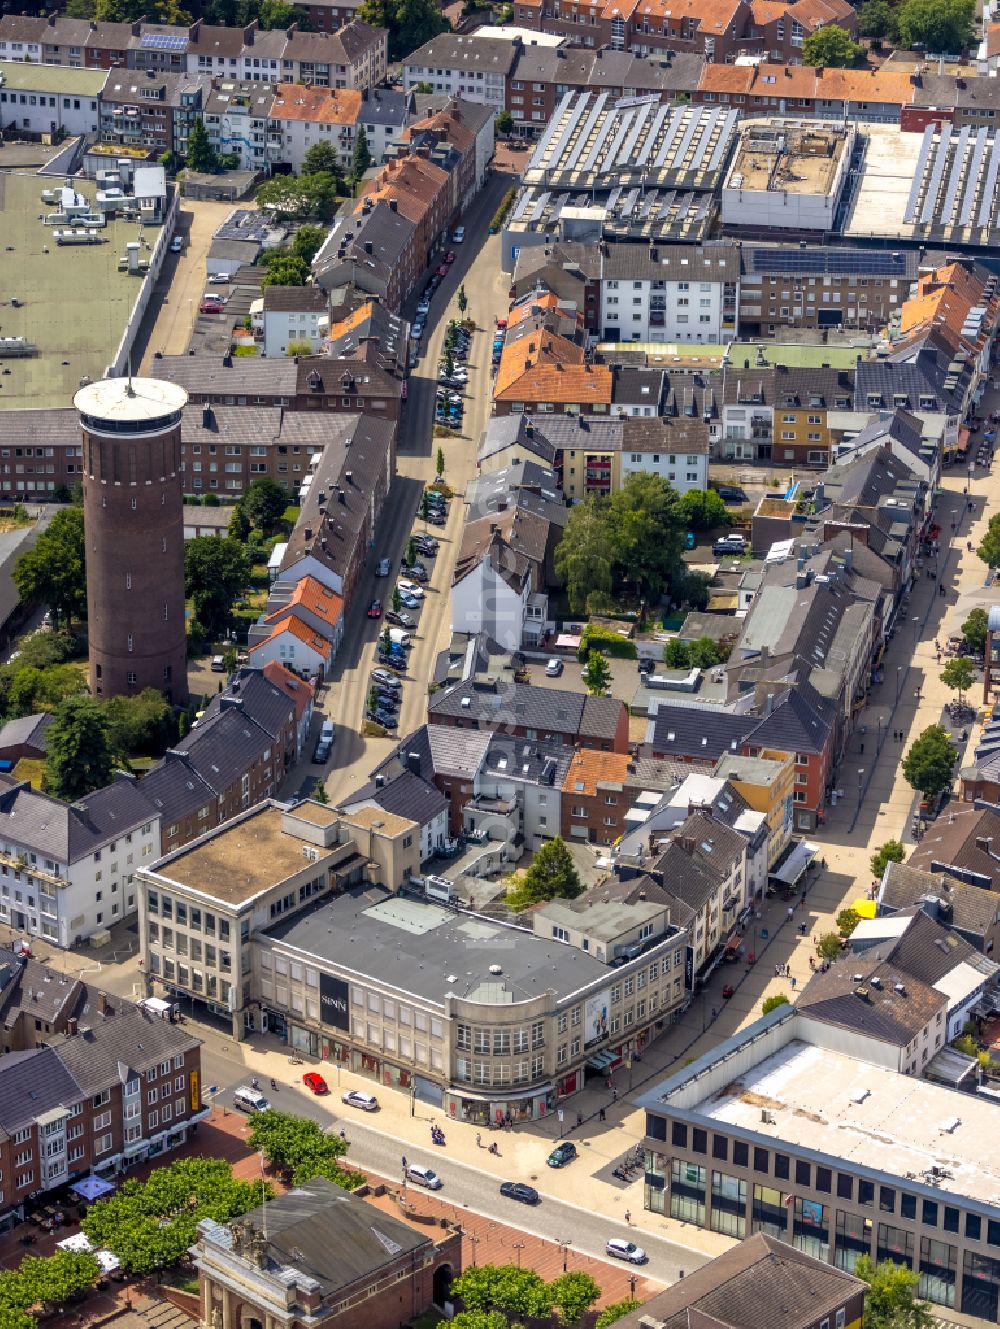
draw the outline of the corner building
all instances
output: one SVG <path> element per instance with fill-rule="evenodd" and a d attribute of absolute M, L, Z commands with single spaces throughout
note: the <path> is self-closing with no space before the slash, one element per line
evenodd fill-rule
<path fill-rule="evenodd" d="M 134 695 L 146 688 L 158 689 L 172 702 L 184 703 L 188 698 L 184 601 L 181 418 L 188 394 L 179 387 L 155 379 L 105 379 L 82 388 L 73 399 L 81 421 L 89 631 L 89 684 L 94 696 Z"/>

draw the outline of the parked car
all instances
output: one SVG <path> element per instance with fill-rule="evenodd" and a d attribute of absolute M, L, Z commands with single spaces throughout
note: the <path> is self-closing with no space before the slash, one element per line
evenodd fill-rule
<path fill-rule="evenodd" d="M 379 1106 L 377 1098 L 371 1094 L 356 1090 L 348 1090 L 342 1096 L 342 1102 L 346 1105 L 370 1112 L 377 1111 Z"/>
<path fill-rule="evenodd" d="M 720 555 L 732 554 L 741 555 L 746 551 L 746 540 L 742 535 L 731 534 L 721 538 L 713 543 L 713 554 Z"/>
<path fill-rule="evenodd" d="M 217 272 L 209 276 L 208 279 L 209 284 L 228 284 L 230 280 L 229 274 Z"/>
<path fill-rule="evenodd" d="M 183 238 L 178 235 L 171 240 L 170 249 L 173 254 L 181 253 L 183 249 Z"/>
<path fill-rule="evenodd" d="M 430 307 L 430 300 L 425 296 L 418 301 L 416 308 L 416 312 L 418 316 L 425 316 L 429 313 Z"/>
<path fill-rule="evenodd" d="M 412 537 L 414 545 L 419 552 L 427 557 L 434 557 L 438 551 L 439 546 L 438 542 L 432 537 L 418 534 Z"/>
<path fill-rule="evenodd" d="M 395 677 L 382 670 L 374 669 L 371 674 L 371 678 L 377 683 L 398 691 L 402 691 L 402 686 Z"/>
<path fill-rule="evenodd" d="M 367 713 L 370 719 L 384 729 L 392 730 L 398 727 L 398 722 L 396 717 L 393 713 L 378 708 L 376 711 Z"/>
<path fill-rule="evenodd" d="M 327 1083 L 321 1074 L 310 1072 L 303 1075 L 303 1082 L 308 1089 L 315 1095 L 324 1095 L 329 1093 L 329 1089 Z"/>
<path fill-rule="evenodd" d="M 648 1256 L 644 1249 L 634 1243 L 622 1238 L 612 1238 L 607 1241 L 605 1250 L 607 1254 L 634 1264 L 643 1264 L 647 1262 Z"/>
<path fill-rule="evenodd" d="M 316 746 L 312 759 L 314 764 L 325 764 L 329 758 L 332 750 L 332 743 L 327 739 L 321 737 Z"/>
<path fill-rule="evenodd" d="M 577 1158 L 577 1148 L 571 1141 L 563 1141 L 547 1156 L 547 1165 L 553 1168 L 560 1168 Z"/>
<path fill-rule="evenodd" d="M 391 571 L 391 563 L 389 559 L 383 558 L 376 564 L 375 574 L 378 578 L 389 576 Z"/>
<path fill-rule="evenodd" d="M 433 1169 L 413 1163 L 407 1166 L 406 1173 L 408 1180 L 432 1190 L 441 1189 L 443 1183 Z"/>
<path fill-rule="evenodd" d="M 376 598 L 371 603 L 367 612 L 367 616 L 372 619 L 377 619 L 381 617 L 382 613 L 382 605 L 381 600 Z"/>
<path fill-rule="evenodd" d="M 445 256 L 445 263 L 450 264 L 454 263 L 457 257 L 456 253 L 453 251 L 449 251 Z"/>
<path fill-rule="evenodd" d="M 460 244 L 464 242 L 465 236 L 465 230 L 464 226 L 457 226 L 452 233 L 452 244 Z"/>
<path fill-rule="evenodd" d="M 446 514 L 443 510 L 432 508 L 428 514 L 426 519 L 429 524 L 441 527 L 445 526 L 447 522 Z"/>
<path fill-rule="evenodd" d="M 559 677 L 563 672 L 564 666 L 563 661 L 557 658 L 553 658 L 548 660 L 545 670 L 546 677 Z"/>
<path fill-rule="evenodd" d="M 424 591 L 419 585 L 406 579 L 399 579 L 398 586 L 401 592 L 406 592 L 419 600 L 424 598 Z"/>
<path fill-rule="evenodd" d="M 500 1195 L 509 1198 L 525 1204 L 538 1205 L 540 1197 L 536 1189 L 525 1183 L 508 1181 L 500 1184 Z"/>
<path fill-rule="evenodd" d="M 411 325 L 411 337 L 417 341 L 421 340 L 424 333 L 425 327 L 424 323 L 420 318 Z"/>
<path fill-rule="evenodd" d="M 442 278 L 442 279 L 448 275 L 449 268 L 446 264 L 442 264 L 436 271 L 438 276 Z"/>
<path fill-rule="evenodd" d="M 419 609 L 421 605 L 421 600 L 407 592 L 400 590 L 400 602 L 408 609 Z"/>
<path fill-rule="evenodd" d="M 384 616 L 386 622 L 398 627 L 411 628 L 415 626 L 415 621 L 410 615 L 403 612 L 397 612 L 393 610 L 387 610 Z"/>
<path fill-rule="evenodd" d="M 199 306 L 199 312 L 203 314 L 220 314 L 224 312 L 224 303 L 220 300 L 203 300 Z"/>

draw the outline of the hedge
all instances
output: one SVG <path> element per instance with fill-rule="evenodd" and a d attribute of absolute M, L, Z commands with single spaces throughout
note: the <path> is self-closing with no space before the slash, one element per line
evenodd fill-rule
<path fill-rule="evenodd" d="M 581 662 L 585 662 L 591 650 L 598 650 L 608 656 L 627 659 L 636 659 L 638 654 L 635 641 L 598 627 L 588 626 L 582 634 L 578 655 Z"/>
<path fill-rule="evenodd" d="M 518 186 L 512 186 L 505 193 L 498 207 L 493 216 L 490 226 L 490 233 L 495 234 L 501 229 L 510 211 L 517 196 Z"/>

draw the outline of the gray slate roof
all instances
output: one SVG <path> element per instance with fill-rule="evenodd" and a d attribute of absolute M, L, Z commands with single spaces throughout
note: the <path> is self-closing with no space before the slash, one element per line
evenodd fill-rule
<path fill-rule="evenodd" d="M 734 713 L 717 707 L 698 707 L 668 702 L 660 705 L 645 742 L 649 752 L 669 757 L 692 757 L 713 763 L 726 753 L 739 751 L 742 744 L 760 723 L 758 716 Z"/>
<path fill-rule="evenodd" d="M 427 825 L 449 807 L 448 801 L 435 785 L 421 776 L 404 769 L 397 777 L 380 786 L 373 780 L 355 791 L 338 806 L 346 811 L 364 805 L 376 805 L 385 811 L 414 821 L 421 825 Z"/>
<path fill-rule="evenodd" d="M 141 1076 L 149 1068 L 199 1046 L 200 1040 L 186 1032 L 181 1026 L 142 1010 L 126 999 L 114 996 L 108 997 L 107 1014 L 101 1015 L 97 1008 L 97 989 L 88 988 L 89 1003 L 80 1019 L 80 1033 L 57 1046 L 60 1061 L 88 1096 L 120 1080 L 119 1066 L 123 1066 Z"/>
<path fill-rule="evenodd" d="M 0 1127 L 9 1137 L 50 1109 L 79 1103 L 87 1092 L 75 1079 L 58 1050 L 52 1047 L 43 1047 L 20 1052 L 12 1052 L 0 1056 Z"/>

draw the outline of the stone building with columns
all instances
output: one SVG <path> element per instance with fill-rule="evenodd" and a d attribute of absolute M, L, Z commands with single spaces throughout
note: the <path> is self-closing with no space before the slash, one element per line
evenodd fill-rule
<path fill-rule="evenodd" d="M 446 1220 L 420 1220 L 427 1228 L 396 1218 L 319 1176 L 278 1197 L 226 1226 L 209 1219 L 200 1222 L 194 1256 L 199 1278 L 204 1329 L 341 1329 L 398 1329 L 432 1307 L 442 1309 L 453 1279 L 461 1274 L 461 1229 Z"/>

